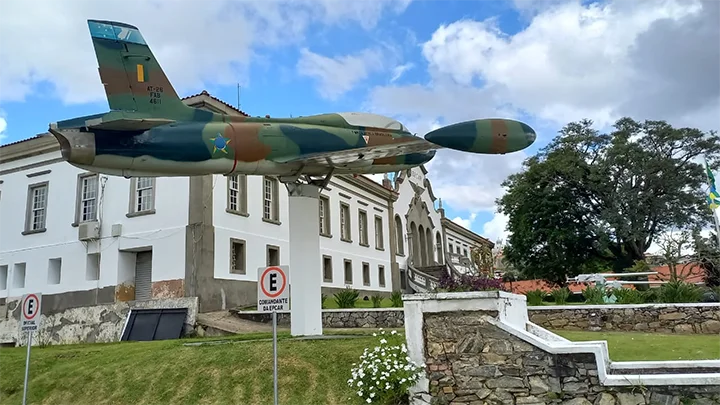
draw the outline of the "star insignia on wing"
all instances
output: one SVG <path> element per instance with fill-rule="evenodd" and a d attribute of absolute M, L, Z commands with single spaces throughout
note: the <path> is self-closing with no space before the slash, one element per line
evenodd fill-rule
<path fill-rule="evenodd" d="M 218 150 L 226 154 L 228 153 L 227 148 L 228 144 L 230 143 L 231 139 L 227 138 L 224 138 L 222 134 L 218 132 L 216 137 L 210 139 L 213 145 L 213 154 L 215 154 Z"/>

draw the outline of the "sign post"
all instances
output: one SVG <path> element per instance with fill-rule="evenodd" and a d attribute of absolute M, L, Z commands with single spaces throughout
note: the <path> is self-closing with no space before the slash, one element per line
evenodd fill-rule
<path fill-rule="evenodd" d="M 277 311 L 285 311 L 289 309 L 290 298 L 289 295 L 289 266 L 270 266 L 258 268 L 258 296 L 257 311 L 265 313 L 272 312 L 273 352 L 273 374 L 274 404 L 278 405 L 278 381 L 277 350 Z"/>
<path fill-rule="evenodd" d="M 23 295 L 21 303 L 22 307 L 21 316 L 21 330 L 28 332 L 27 346 L 26 365 L 24 379 L 24 387 L 22 404 L 26 405 L 27 395 L 29 370 L 32 341 L 33 332 L 38 330 L 40 325 L 41 299 L 41 293 L 31 293 Z"/>

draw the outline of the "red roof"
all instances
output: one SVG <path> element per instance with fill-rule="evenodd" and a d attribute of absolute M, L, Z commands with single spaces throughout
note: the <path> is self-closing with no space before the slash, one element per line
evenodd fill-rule
<path fill-rule="evenodd" d="M 557 286 L 552 286 L 544 280 L 537 279 L 533 280 L 526 280 L 504 283 L 505 287 L 510 291 L 512 285 L 512 292 L 518 294 L 524 294 L 529 291 L 539 289 L 548 293 L 557 288 Z M 676 272 L 678 277 L 689 283 L 698 283 L 704 281 L 704 270 L 696 264 L 680 264 L 676 266 Z M 647 276 L 649 281 L 670 281 L 670 270 L 668 266 L 659 266 L 651 269 L 651 271 L 655 271 L 660 274 Z M 569 283 L 568 287 L 572 293 L 580 293 L 590 283 Z M 633 284 L 623 284 L 624 288 L 634 289 Z M 651 287 L 659 287 L 661 283 L 650 284 Z M 600 273 L 610 275 L 613 273 Z"/>
<path fill-rule="evenodd" d="M 690 283 L 698 283 L 704 281 L 704 270 L 698 265 L 694 263 L 689 263 L 687 264 L 680 264 L 676 265 L 676 273 L 679 278 Z M 660 274 L 648 276 L 648 281 L 669 281 L 671 274 L 669 266 L 658 266 L 651 269 L 651 271 L 655 271 Z"/>

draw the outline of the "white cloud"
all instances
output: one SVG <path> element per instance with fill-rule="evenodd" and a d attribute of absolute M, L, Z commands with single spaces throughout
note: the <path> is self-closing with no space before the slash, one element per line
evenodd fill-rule
<path fill-rule="evenodd" d="M 6 119 L 2 110 L 0 110 L 0 144 L 2 143 L 7 136 L 6 131 L 7 127 L 7 123 Z"/>
<path fill-rule="evenodd" d="M 483 21 L 462 20 L 440 26 L 422 46 L 422 53 L 428 65 L 431 80 L 426 84 L 380 86 L 372 89 L 366 102 L 367 109 L 411 121 L 434 122 L 443 125 L 470 119 L 500 116 L 526 120 L 536 128 L 540 145 L 548 141 L 563 124 L 584 118 L 593 119 L 598 127 L 607 126 L 623 115 L 639 119 L 663 119 L 675 125 L 691 125 L 706 130 L 720 128 L 720 29 L 716 22 L 720 16 L 720 3 L 715 1 L 643 0 L 629 2 L 620 0 L 584 5 L 577 1 L 542 3 L 532 0 L 519 0 L 520 6 L 530 13 L 527 28 L 511 35 L 502 32 L 494 19 Z M 504 194 L 500 184 L 508 175 L 520 170 L 524 152 L 498 156 L 482 156 L 441 149 L 428 167 L 435 192 L 454 209 L 494 212 L 495 199 Z M 504 235 L 504 217 L 497 215 L 483 231 L 491 237 Z"/>
<path fill-rule="evenodd" d="M 382 62 L 385 58 L 381 49 L 366 49 L 356 54 L 328 57 L 314 53 L 305 48 L 300 51 L 302 52 L 296 68 L 301 75 L 311 77 L 318 81 L 318 90 L 321 96 L 330 100 L 335 100 L 356 86 L 359 82 L 368 77 L 371 73 L 385 68 Z"/>
<path fill-rule="evenodd" d="M 472 213 L 469 218 L 463 218 L 458 216 L 451 220 L 453 222 L 469 230 L 471 230 L 472 224 L 473 224 L 475 220 L 477 215 L 476 213 Z"/>
<path fill-rule="evenodd" d="M 483 225 L 482 235 L 492 241 L 503 240 L 507 240 L 509 233 L 506 229 L 508 222 L 508 218 L 505 214 L 495 213 L 494 217 Z"/>
<path fill-rule="evenodd" d="M 0 75 L 1 101 L 22 101 L 45 81 L 53 85 L 53 95 L 66 103 L 104 101 L 104 92 L 97 75 L 97 66 L 86 23 L 89 18 L 121 21 L 138 26 L 179 93 L 187 94 L 215 84 L 233 84 L 239 80 L 246 85 L 247 65 L 268 47 L 297 46 L 303 41 L 306 30 L 311 23 L 339 24 L 356 23 L 367 29 L 374 27 L 383 11 L 400 12 L 407 6 L 408 0 L 359 1 L 352 4 L 335 0 L 258 1 L 252 0 L 183 1 L 153 2 L 134 0 L 119 2 L 101 2 L 89 0 L 8 0 L 3 2 L 3 17 L 0 26 L 0 37 L 5 38 L 0 49 Z"/>
<path fill-rule="evenodd" d="M 390 80 L 391 83 L 397 81 L 405 72 L 414 67 L 414 63 L 407 63 L 395 67 L 393 70 L 393 74 Z"/>

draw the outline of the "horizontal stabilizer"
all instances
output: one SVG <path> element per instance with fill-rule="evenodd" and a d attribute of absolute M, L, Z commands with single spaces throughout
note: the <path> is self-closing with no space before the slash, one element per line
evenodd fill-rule
<path fill-rule="evenodd" d="M 175 122 L 174 120 L 159 118 L 148 118 L 144 119 L 119 119 L 108 121 L 99 121 L 96 123 L 88 122 L 87 128 L 95 129 L 125 131 L 144 131 L 159 126 L 169 124 Z"/>

